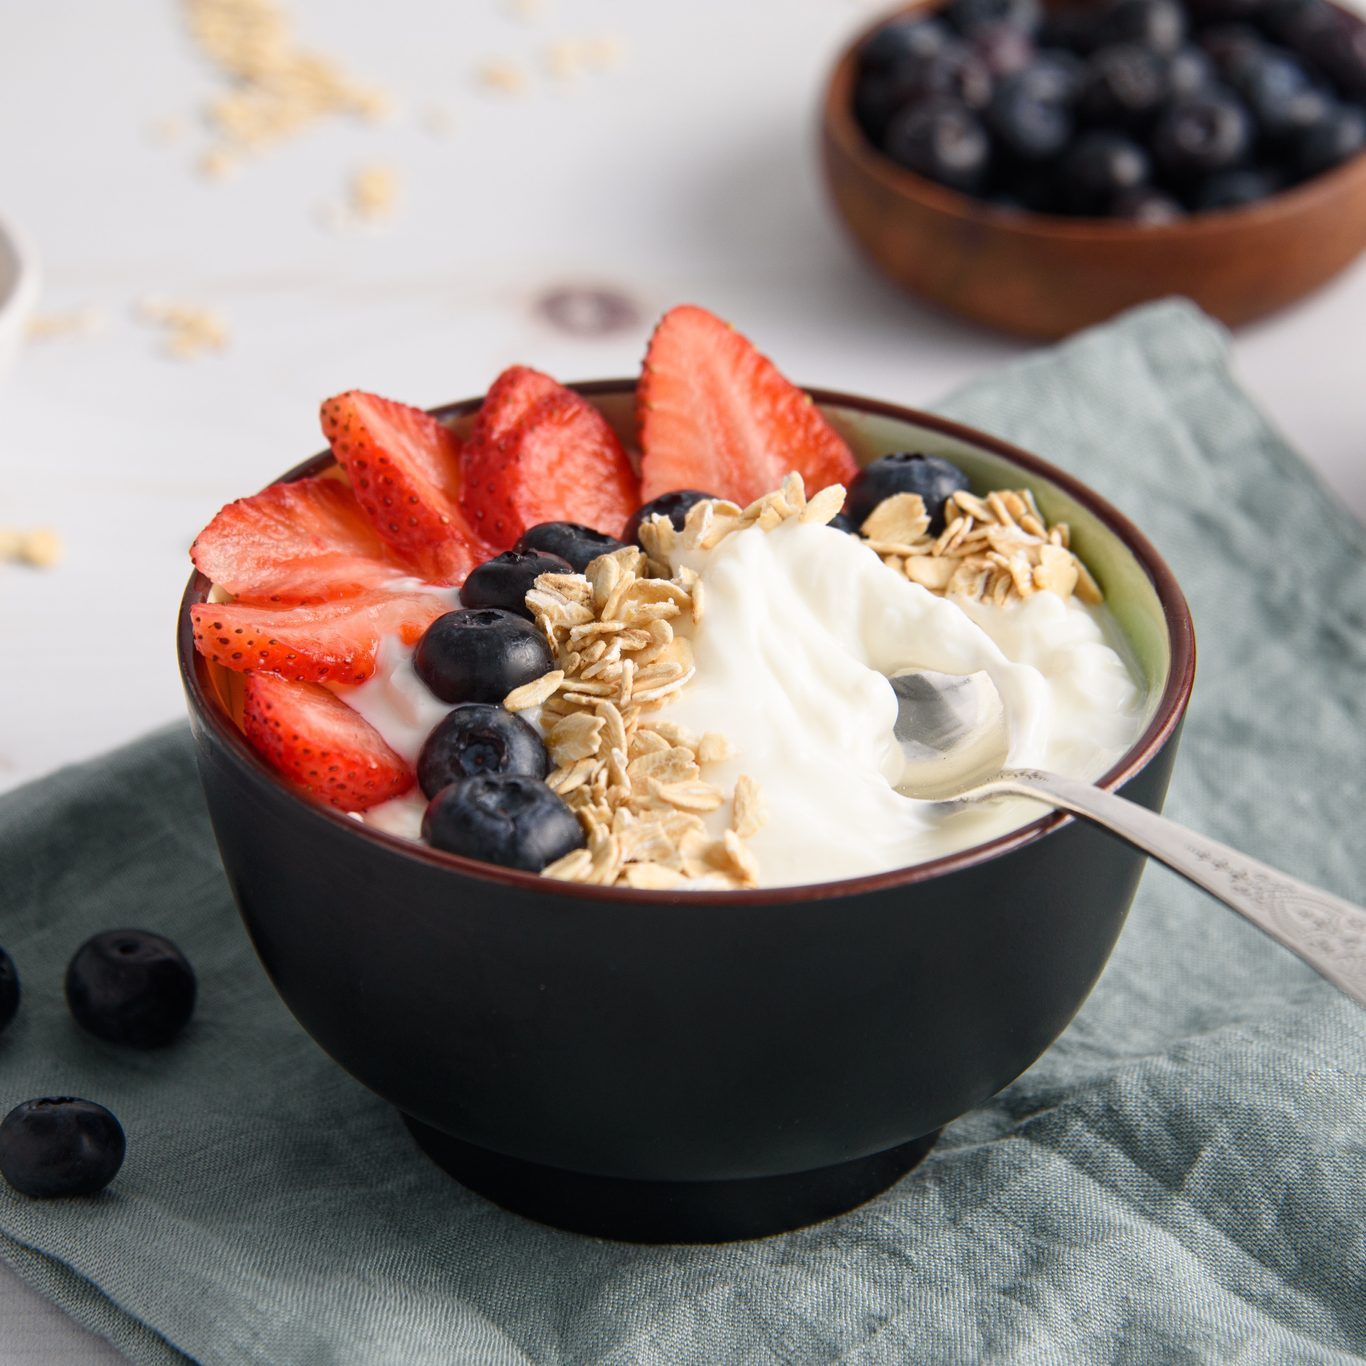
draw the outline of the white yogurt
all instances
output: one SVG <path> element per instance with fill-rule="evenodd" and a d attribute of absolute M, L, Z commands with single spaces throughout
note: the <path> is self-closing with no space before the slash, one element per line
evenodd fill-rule
<path fill-rule="evenodd" d="M 1036 819 L 1043 808 L 1022 798 L 951 810 L 897 792 L 905 761 L 893 731 L 898 706 L 887 677 L 909 667 L 960 675 L 985 670 L 1003 697 L 1010 737 L 1010 765 L 1042 767 L 1088 780 L 1101 776 L 1136 740 L 1146 719 L 1143 693 L 1121 656 L 1107 641 L 1101 611 L 1045 592 L 1000 606 L 937 596 L 885 566 L 864 544 L 833 528 L 790 521 L 767 533 L 753 528 L 729 536 L 711 551 L 688 551 L 676 558 L 701 575 L 705 608 L 701 623 L 674 622 L 679 633 L 691 635 L 696 676 L 655 715 L 697 735 L 718 731 L 730 741 L 732 757 L 706 767 L 704 777 L 728 791 L 742 773 L 759 783 L 768 820 L 750 841 L 767 887 L 849 878 L 915 864 L 989 840 Z M 382 646 L 375 676 L 344 696 L 409 763 L 449 706 L 432 697 L 413 671 L 411 650 L 392 639 Z M 365 812 L 365 823 L 410 838 L 419 837 L 424 798 L 413 793 Z"/>

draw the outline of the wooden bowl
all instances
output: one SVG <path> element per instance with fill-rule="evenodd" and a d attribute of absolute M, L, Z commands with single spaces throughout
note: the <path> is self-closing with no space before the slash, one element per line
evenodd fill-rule
<path fill-rule="evenodd" d="M 1233 210 L 1202 213 L 1172 224 L 1144 226 L 1114 220 L 1069 218 L 999 208 L 939 185 L 898 166 L 870 145 L 853 117 L 852 102 L 858 48 L 890 15 L 864 31 L 841 55 L 828 82 L 822 116 L 822 153 L 828 187 L 841 219 L 875 265 L 899 286 L 951 311 L 1014 333 L 1053 338 L 1105 319 L 1130 306 L 1167 295 L 1184 295 L 1230 326 L 1241 325 L 1292 303 L 1331 279 L 1366 248 L 1366 154 L 1259 203 Z M 931 11 L 939 6 L 931 0 L 899 12 Z"/>

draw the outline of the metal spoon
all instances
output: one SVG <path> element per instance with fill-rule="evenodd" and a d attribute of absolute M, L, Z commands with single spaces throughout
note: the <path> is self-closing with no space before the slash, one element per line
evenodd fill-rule
<path fill-rule="evenodd" d="M 1000 796 L 1025 796 L 1088 819 L 1187 878 L 1240 914 L 1291 951 L 1361 1005 L 1366 1006 L 1366 909 L 1305 883 L 1092 784 L 1033 769 L 1006 769 L 1009 739 L 1002 699 L 987 674 L 949 675 L 928 671 L 907 671 L 889 679 L 899 702 L 894 732 L 906 755 L 906 769 L 897 789 L 913 797 L 962 805 Z"/>

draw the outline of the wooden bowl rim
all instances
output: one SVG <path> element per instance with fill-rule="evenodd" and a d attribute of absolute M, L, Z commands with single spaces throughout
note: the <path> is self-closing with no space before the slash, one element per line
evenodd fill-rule
<path fill-rule="evenodd" d="M 1366 149 L 1338 166 L 1251 205 L 1194 213 L 1172 223 L 1142 225 L 1119 219 L 1070 217 L 996 206 L 941 185 L 898 165 L 871 145 L 854 119 L 851 99 L 858 50 L 871 35 L 899 17 L 920 12 L 928 14 L 943 7 L 942 0 L 914 0 L 862 27 L 837 58 L 827 82 L 822 111 L 822 129 L 846 159 L 897 197 L 916 202 L 947 216 L 1023 237 L 1114 244 L 1165 242 L 1212 237 L 1315 214 L 1335 203 L 1358 182 L 1366 191 Z M 1361 16 L 1333 0 L 1326 2 L 1357 20 Z"/>

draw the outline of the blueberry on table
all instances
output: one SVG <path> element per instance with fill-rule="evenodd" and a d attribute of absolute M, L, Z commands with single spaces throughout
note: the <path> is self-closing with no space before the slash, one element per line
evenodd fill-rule
<path fill-rule="evenodd" d="M 545 783 L 523 775 L 484 774 L 456 781 L 437 793 L 428 805 L 422 824 L 423 839 L 437 849 L 515 869 L 536 872 L 585 843 L 584 833 L 572 810 Z"/>
<path fill-rule="evenodd" d="M 506 610 L 461 608 L 438 617 L 420 638 L 413 655 L 414 670 L 436 697 L 445 702 L 501 702 L 509 692 L 544 675 L 554 667 L 549 647 L 538 629 L 529 621 Z"/>
<path fill-rule="evenodd" d="M 902 110 L 890 122 L 882 149 L 898 164 L 942 185 L 970 194 L 980 190 L 986 182 L 991 153 L 990 139 L 981 122 L 962 103 L 946 98 L 939 98 Z"/>
<path fill-rule="evenodd" d="M 85 941 L 69 962 L 65 979 L 66 1000 L 73 1018 L 87 1032 L 109 1042 L 140 1048 L 165 1046 L 182 1030 L 193 1012 L 196 996 L 196 977 L 187 959 L 170 940 L 148 931 L 125 929 L 102 932 Z"/>
<path fill-rule="evenodd" d="M 1120 133 L 1098 130 L 1081 135 L 1066 152 L 1061 162 L 1062 190 L 1066 202 L 1074 211 L 1104 216 L 1118 196 L 1147 183 L 1151 169 L 1149 156 L 1136 142 Z"/>
<path fill-rule="evenodd" d="M 939 457 L 920 453 L 898 452 L 883 456 L 862 469 L 850 483 L 844 511 L 859 528 L 883 500 L 899 493 L 919 493 L 931 519 L 929 531 L 936 533 L 944 527 L 944 505 L 954 493 L 967 490 L 969 481 L 958 467 Z"/>
<path fill-rule="evenodd" d="M 427 738 L 418 757 L 417 774 L 421 790 L 429 798 L 454 781 L 483 773 L 514 774 L 543 780 L 550 769 L 548 754 L 539 734 L 527 721 L 497 705 L 485 703 L 463 703 L 452 708 Z"/>
<path fill-rule="evenodd" d="M 1136 42 L 1155 52 L 1173 54 L 1183 43 L 1186 33 L 1186 12 L 1176 0 L 1115 0 L 1098 15 L 1095 31 L 1098 44 Z"/>
<path fill-rule="evenodd" d="M 20 997 L 20 987 L 18 975 L 13 961 L 4 949 L 0 947 L 0 1030 L 4 1029 L 13 1019 L 17 1013 Z"/>
<path fill-rule="evenodd" d="M 1292 167 L 1300 176 L 1307 177 L 1318 174 L 1344 162 L 1366 149 L 1366 114 L 1361 109 L 1341 104 L 1330 111 L 1322 121 L 1304 130 L 1295 140 L 1291 150 Z"/>
<path fill-rule="evenodd" d="M 548 522 L 535 525 L 524 531 L 514 547 L 517 551 L 540 551 L 563 558 L 575 572 L 582 573 L 593 559 L 623 548 L 622 541 L 590 527 L 570 522 Z"/>
<path fill-rule="evenodd" d="M 527 592 L 531 590 L 537 577 L 546 573 L 572 573 L 573 569 L 567 558 L 542 550 L 511 549 L 502 553 L 471 570 L 460 591 L 460 601 L 467 608 L 499 608 L 532 620 L 532 614 L 525 601 Z"/>
<path fill-rule="evenodd" d="M 1252 121 L 1244 106 L 1232 94 L 1213 91 L 1176 102 L 1163 114 L 1154 132 L 1152 145 L 1158 164 L 1173 180 L 1190 181 L 1237 165 L 1249 155 L 1253 141 Z"/>
<path fill-rule="evenodd" d="M 675 529 L 681 530 L 685 523 L 687 512 L 699 502 L 716 498 L 717 495 L 693 489 L 666 492 L 649 501 L 637 510 L 626 524 L 623 535 L 628 542 L 638 542 L 641 525 L 654 515 L 667 516 Z"/>
<path fill-rule="evenodd" d="M 1083 72 L 1077 103 L 1079 116 L 1090 124 L 1108 129 L 1138 130 L 1147 127 L 1157 116 L 1168 97 L 1170 62 L 1165 56 L 1138 43 L 1121 43 L 1097 49 L 1089 59 Z"/>
<path fill-rule="evenodd" d="M 37 1199 L 96 1195 L 113 1179 L 123 1162 L 126 1144 L 123 1129 L 110 1110 L 92 1102 L 70 1096 L 29 1100 L 13 1108 L 0 1124 L 0 1173 L 17 1192 Z"/>

